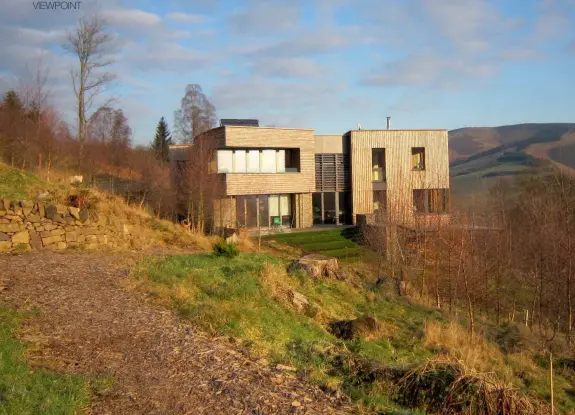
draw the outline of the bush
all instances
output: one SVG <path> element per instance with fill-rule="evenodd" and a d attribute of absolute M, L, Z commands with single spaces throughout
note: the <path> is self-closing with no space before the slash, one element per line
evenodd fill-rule
<path fill-rule="evenodd" d="M 213 252 L 215 256 L 222 256 L 230 258 L 236 257 L 239 253 L 239 250 L 236 244 L 227 242 L 224 240 L 222 240 L 213 245 Z"/>

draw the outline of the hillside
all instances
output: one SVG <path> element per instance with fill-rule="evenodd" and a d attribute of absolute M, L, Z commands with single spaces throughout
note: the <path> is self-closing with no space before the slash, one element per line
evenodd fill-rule
<path fill-rule="evenodd" d="M 465 128 L 449 131 L 449 148 L 451 165 L 452 189 L 456 203 L 461 203 L 469 196 L 475 195 L 479 196 L 496 183 L 499 178 L 515 179 L 539 174 L 554 167 L 570 173 L 575 173 L 575 123 L 555 123 L 553 124 L 524 124 L 495 127 Z"/>

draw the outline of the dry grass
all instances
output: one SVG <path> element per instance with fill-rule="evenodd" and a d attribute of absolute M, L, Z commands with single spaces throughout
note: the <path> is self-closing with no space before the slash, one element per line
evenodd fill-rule
<path fill-rule="evenodd" d="M 290 307 L 291 305 L 288 293 L 296 287 L 297 283 L 292 277 L 288 275 L 284 267 L 278 264 L 274 264 L 269 262 L 265 262 L 260 272 L 260 281 L 265 294 L 269 297 L 274 299 L 284 305 Z"/>
<path fill-rule="evenodd" d="M 449 358 L 431 360 L 411 371 L 403 377 L 396 387 L 396 395 L 399 402 L 409 406 L 418 408 L 434 414 L 449 415 L 453 414 L 474 415 L 544 415 L 549 413 L 546 406 L 541 405 L 538 401 L 532 400 L 518 390 L 508 386 L 489 374 L 482 374 L 466 365 L 463 361 Z"/>
<path fill-rule="evenodd" d="M 476 335 L 472 340 L 469 334 L 463 327 L 456 323 L 442 324 L 436 321 L 427 321 L 425 329 L 425 345 L 431 348 L 445 347 L 445 351 L 448 355 L 458 359 L 467 367 L 480 372 L 495 372 L 500 377 L 506 381 L 510 381 L 513 377 L 513 371 L 505 362 L 505 357 L 501 351 L 495 346 L 482 337 Z"/>

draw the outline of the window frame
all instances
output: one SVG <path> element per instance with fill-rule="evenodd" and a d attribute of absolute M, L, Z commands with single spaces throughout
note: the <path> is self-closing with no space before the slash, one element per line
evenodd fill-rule
<path fill-rule="evenodd" d="M 425 147 L 411 147 L 411 157 L 412 155 L 411 161 L 412 171 L 425 171 L 426 169 L 426 154 Z M 421 160 L 421 166 L 417 167 L 414 162 L 414 156 L 418 155 L 419 154 L 420 154 Z"/>

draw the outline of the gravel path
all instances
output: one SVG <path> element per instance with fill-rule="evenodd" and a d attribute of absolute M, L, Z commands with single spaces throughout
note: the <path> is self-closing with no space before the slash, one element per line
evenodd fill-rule
<path fill-rule="evenodd" d="M 112 388 L 93 397 L 90 413 L 97 414 L 338 414 L 356 413 L 347 399 L 328 396 L 317 388 L 306 385 L 290 374 L 268 368 L 246 358 L 225 339 L 209 337 L 174 316 L 170 311 L 146 302 L 140 295 L 123 288 L 128 271 L 125 258 L 105 254 L 37 252 L 18 255 L 0 255 L 0 304 L 23 309 L 40 308 L 40 315 L 27 321 L 19 331 L 20 337 L 39 346 L 31 348 L 29 360 L 33 366 L 90 376 L 113 376 L 114 382 Z"/>

